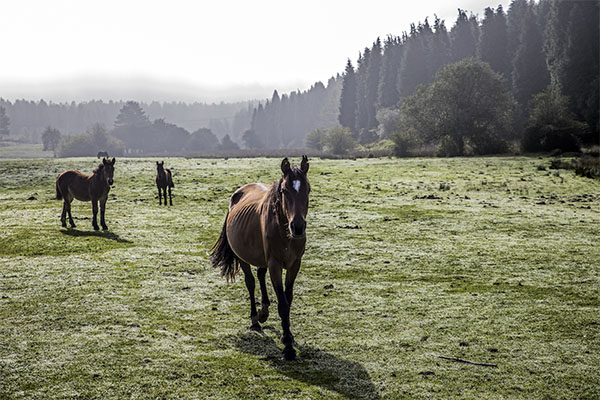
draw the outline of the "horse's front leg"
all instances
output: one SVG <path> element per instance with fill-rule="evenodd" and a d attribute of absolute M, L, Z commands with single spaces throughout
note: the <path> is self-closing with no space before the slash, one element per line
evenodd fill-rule
<path fill-rule="evenodd" d="M 107 230 L 108 228 L 105 222 L 105 208 L 107 200 L 107 197 L 103 197 L 105 198 L 100 199 L 100 222 L 103 230 Z"/>
<path fill-rule="evenodd" d="M 69 221 L 71 228 L 75 228 L 76 226 L 72 217 L 71 210 L 71 203 L 73 200 L 72 196 L 71 198 L 68 198 L 66 202 L 67 210 Z"/>
<path fill-rule="evenodd" d="M 158 190 L 159 205 L 162 205 L 162 197 L 161 190 L 160 186 L 157 186 Z"/>
<path fill-rule="evenodd" d="M 281 321 L 283 333 L 280 341 L 284 344 L 284 349 L 282 355 L 282 360 L 296 360 L 296 352 L 293 346 L 294 341 L 293 336 L 290 330 L 290 323 L 289 319 L 290 309 L 290 305 L 284 290 L 282 279 L 282 268 L 279 264 L 275 265 L 269 264 L 269 272 L 271 279 L 278 301 L 278 311 Z"/>
<path fill-rule="evenodd" d="M 258 312 L 258 322 L 262 323 L 266 322 L 269 316 L 269 311 L 270 301 L 268 296 L 265 277 L 266 277 L 267 269 L 265 268 L 258 268 L 257 273 L 258 279 L 260 284 L 261 296 L 261 308 Z"/>
<path fill-rule="evenodd" d="M 298 261 L 291 267 L 287 270 L 285 280 L 285 294 L 288 301 L 290 308 L 292 303 L 293 297 L 293 289 L 294 283 L 300 268 L 301 262 L 299 258 Z"/>
<path fill-rule="evenodd" d="M 162 189 L 164 200 L 164 206 L 167 206 L 167 187 L 165 187 Z"/>
<path fill-rule="evenodd" d="M 67 206 L 67 201 L 65 197 L 63 200 L 63 207 L 60 220 L 61 220 L 61 223 L 62 227 L 66 228 L 67 226 L 66 222 Z"/>
<path fill-rule="evenodd" d="M 251 330 L 260 332 L 262 329 L 258 321 L 256 306 L 255 297 L 255 282 L 254 277 L 252 273 L 250 265 L 244 262 L 240 261 L 240 265 L 244 274 L 246 286 L 248 290 L 250 298 L 250 307 L 251 311 L 250 315 L 252 323 L 249 329 Z"/>
<path fill-rule="evenodd" d="M 98 204 L 98 200 L 93 198 L 92 201 L 93 218 L 92 223 L 94 230 L 99 230 L 99 228 L 97 222 Z"/>
<path fill-rule="evenodd" d="M 169 185 L 168 184 L 168 188 L 169 202 L 171 207 L 173 205 L 172 202 L 171 190 L 171 186 Z M 165 201 L 166 203 L 166 198 Z"/>

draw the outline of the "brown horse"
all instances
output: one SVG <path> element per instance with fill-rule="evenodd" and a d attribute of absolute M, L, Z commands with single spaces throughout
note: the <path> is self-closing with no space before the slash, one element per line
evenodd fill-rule
<path fill-rule="evenodd" d="M 71 214 L 71 204 L 73 198 L 83 201 L 92 201 L 93 218 L 92 223 L 94 230 L 99 230 L 97 222 L 98 202 L 100 202 L 100 219 L 101 225 L 104 230 L 108 229 L 105 222 L 105 207 L 110 187 L 113 183 L 113 179 L 115 158 L 111 160 L 103 158 L 101 163 L 93 171 L 93 175 L 86 175 L 74 170 L 68 170 L 60 174 L 56 181 L 56 199 L 64 199 L 61 221 L 63 227 L 66 227 L 66 214 L 68 213 L 69 221 L 72 228 L 76 227 Z"/>
<path fill-rule="evenodd" d="M 159 205 L 163 204 L 162 203 L 161 188 L 162 190 L 162 194 L 164 194 L 164 205 L 167 206 L 167 189 L 168 187 L 169 202 L 172 207 L 171 188 L 175 187 L 172 179 L 172 175 L 169 169 L 164 168 L 164 161 L 160 162 L 162 163 L 156 162 L 157 166 L 157 174 L 155 180 L 158 189 L 159 201 Z"/>
<path fill-rule="evenodd" d="M 296 353 L 293 347 L 293 337 L 290 330 L 289 314 L 293 296 L 293 285 L 299 270 L 306 243 L 306 224 L 305 220 L 308 209 L 310 186 L 306 175 L 309 168 L 308 158 L 303 156 L 300 168 L 291 166 L 287 158 L 281 162 L 282 177 L 270 187 L 260 183 L 248 184 L 236 190 L 230 199 L 229 208 L 220 237 L 212 249 L 211 259 L 213 267 L 220 267 L 222 276 L 226 277 L 228 281 L 233 280 L 241 267 L 245 276 L 245 282 L 250 295 L 250 304 L 251 330 L 261 331 L 260 323 L 264 323 L 269 316 L 268 308 L 270 304 L 265 281 L 265 276 L 268 269 L 277 298 L 283 333 L 281 340 L 284 345 L 282 360 L 295 360 Z M 257 313 L 254 293 L 255 282 L 250 265 L 256 266 L 262 296 L 261 309 Z M 285 290 L 282 281 L 282 270 L 287 269 L 285 277 Z"/>

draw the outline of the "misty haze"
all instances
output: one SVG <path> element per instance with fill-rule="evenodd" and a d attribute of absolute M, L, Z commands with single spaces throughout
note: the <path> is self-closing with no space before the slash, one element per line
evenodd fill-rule
<path fill-rule="evenodd" d="M 595 0 L 444 0 L 348 2 L 341 0 L 291 2 L 106 0 L 102 1 L 6 1 L 1 10 L 2 64 L 0 68 L 0 399 L 600 399 L 600 2 Z"/>

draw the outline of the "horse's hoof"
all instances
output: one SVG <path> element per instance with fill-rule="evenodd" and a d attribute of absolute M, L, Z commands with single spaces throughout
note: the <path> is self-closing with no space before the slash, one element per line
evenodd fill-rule
<path fill-rule="evenodd" d="M 260 309 L 258 313 L 258 321 L 261 323 L 265 323 L 267 320 L 269 316 L 269 312 L 268 308 L 264 308 L 264 307 Z"/>
<path fill-rule="evenodd" d="M 96 232 L 97 231 L 99 230 L 99 227 L 96 225 L 94 225 L 93 228 Z"/>
<path fill-rule="evenodd" d="M 108 230 L 108 227 L 106 225 L 102 225 L 102 229 L 104 230 Z"/>
<path fill-rule="evenodd" d="M 286 361 L 292 361 L 296 360 L 296 352 L 292 346 L 284 348 L 282 355 L 281 360 Z"/>
<path fill-rule="evenodd" d="M 71 228 L 76 228 L 76 225 L 73 223 L 70 224 Z"/>
<path fill-rule="evenodd" d="M 64 228 L 67 228 L 67 226 L 66 222 L 64 222 L 60 225 Z"/>
<path fill-rule="evenodd" d="M 253 323 L 248 329 L 251 331 L 258 332 L 262 332 L 262 327 L 257 323 Z"/>

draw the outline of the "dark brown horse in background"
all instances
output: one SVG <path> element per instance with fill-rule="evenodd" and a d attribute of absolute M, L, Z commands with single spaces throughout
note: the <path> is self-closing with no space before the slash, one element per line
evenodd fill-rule
<path fill-rule="evenodd" d="M 162 203 L 161 188 L 164 195 L 164 205 L 167 206 L 167 190 L 168 188 L 169 202 L 172 207 L 171 187 L 172 189 L 174 185 L 172 179 L 172 175 L 169 169 L 164 168 L 164 160 L 160 164 L 157 160 L 157 174 L 155 180 L 158 190 L 159 201 L 159 205 L 163 204 Z"/>
<path fill-rule="evenodd" d="M 72 170 L 68 170 L 60 174 L 56 181 L 56 199 L 64 199 L 61 221 L 63 227 L 66 227 L 66 214 L 68 213 L 69 221 L 72 228 L 76 227 L 71 214 L 71 203 L 74 198 L 83 201 L 92 201 L 93 218 L 92 223 L 94 230 L 100 230 L 97 223 L 98 201 L 100 204 L 100 221 L 101 225 L 104 230 L 108 229 L 105 222 L 105 207 L 110 187 L 113 183 L 115 157 L 111 160 L 103 158 L 101 163 L 93 171 L 93 175 L 86 175 L 78 171 Z"/>
<path fill-rule="evenodd" d="M 250 330 L 261 331 L 260 323 L 264 323 L 269 316 L 268 308 L 270 304 L 265 281 L 265 276 L 268 269 L 277 298 L 283 333 L 281 340 L 284 345 L 282 360 L 295 360 L 296 353 L 293 347 L 294 340 L 290 330 L 289 314 L 293 296 L 293 285 L 299 270 L 306 243 L 306 217 L 308 209 L 310 186 L 306 175 L 309 168 L 308 158 L 303 156 L 300 168 L 291 166 L 287 158 L 281 162 L 282 177 L 270 187 L 260 183 L 248 184 L 235 191 L 230 200 L 229 208 L 221 234 L 212 250 L 211 259 L 213 267 L 221 267 L 221 275 L 226 277 L 228 281 L 233 280 L 241 267 L 245 276 L 245 282 L 250 295 L 251 323 Z M 250 265 L 256 266 L 262 296 L 261 309 L 257 312 L 254 292 L 255 282 Z M 285 277 L 285 290 L 283 285 L 282 270 L 287 269 Z"/>

